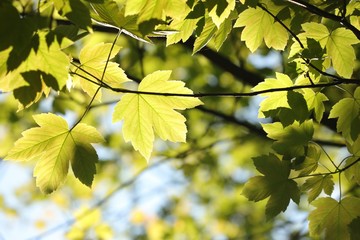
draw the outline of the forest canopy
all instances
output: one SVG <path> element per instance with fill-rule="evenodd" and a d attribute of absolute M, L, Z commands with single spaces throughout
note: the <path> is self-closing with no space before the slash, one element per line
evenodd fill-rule
<path fill-rule="evenodd" d="M 0 140 L 0 169 L 3 173 L 0 191 L 0 225 L 8 226 L 10 217 L 20 221 L 31 213 L 28 239 L 41 239 L 55 235 L 70 239 L 265 239 L 283 237 L 288 239 L 360 239 L 360 74 L 359 64 L 360 18 L 360 2 L 355 0 L 332 1 L 312 0 L 136 0 L 2 0 L 0 4 Z M 11 238 L 6 229 L 0 226 L 0 238 Z M 13 179 L 17 171 L 26 173 L 18 183 Z M 44 214 L 33 206 L 44 206 L 51 214 Z M 53 219 L 54 212 L 66 213 L 67 217 Z M 5 171 L 5 166 L 23 170 Z M 119 206 L 118 201 L 128 205 Z M 157 197 L 162 200 L 152 202 Z"/>

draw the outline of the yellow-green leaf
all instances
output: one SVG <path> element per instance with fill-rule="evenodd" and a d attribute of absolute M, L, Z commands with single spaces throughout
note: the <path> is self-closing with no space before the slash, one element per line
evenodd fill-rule
<path fill-rule="evenodd" d="M 220 7 L 217 5 L 214 6 L 209 13 L 209 15 L 211 18 L 214 24 L 219 28 L 220 26 L 229 16 L 234 9 L 235 7 L 235 0 L 226 0 L 227 4 L 228 5 L 224 8 L 226 9 L 221 9 L 221 14 L 219 14 L 218 8 Z"/>
<path fill-rule="evenodd" d="M 317 199 L 311 203 L 317 208 L 309 214 L 309 231 L 311 237 L 318 237 L 322 235 L 324 239 L 331 240 L 350 240 L 349 228 L 348 226 L 352 220 L 360 216 L 360 199 L 353 197 L 347 197 L 338 202 L 332 198 L 329 197 Z"/>
<path fill-rule="evenodd" d="M 316 199 L 320 194 L 323 190 L 327 195 L 331 195 L 334 189 L 334 183 L 332 179 L 332 175 L 326 175 L 324 176 L 314 176 L 306 180 L 302 187 L 303 190 L 308 191 L 308 201 L 309 203 Z"/>
<path fill-rule="evenodd" d="M 90 79 L 95 82 L 100 83 L 100 79 L 101 80 L 112 87 L 118 88 L 121 87 L 123 82 L 129 81 L 124 71 L 120 68 L 118 64 L 110 61 L 106 64 L 107 59 L 113 59 L 118 53 L 121 47 L 114 45 L 109 58 L 109 54 L 113 44 L 107 43 L 97 43 L 99 44 L 85 46 L 81 51 L 79 57 L 80 63 L 80 67 L 75 69 L 74 71 L 84 77 L 74 76 L 80 83 L 82 88 L 92 97 L 96 91 L 99 86 L 86 79 Z M 101 92 L 97 96 L 97 100 L 101 100 Z M 105 74 L 103 75 L 105 67 L 106 66 Z"/>
<path fill-rule="evenodd" d="M 199 99 L 191 97 L 169 96 L 162 96 L 142 94 L 133 94 L 129 93 L 124 95 L 120 101 L 115 107 L 113 118 L 113 122 L 124 120 L 123 129 L 124 139 L 131 142 L 135 149 L 139 151 L 148 161 L 152 152 L 154 137 L 154 131 L 162 140 L 169 140 L 175 142 L 185 142 L 187 129 L 185 123 L 186 118 L 174 109 L 181 110 L 188 108 L 192 108 L 203 103 Z M 138 91 L 148 92 L 167 93 L 192 94 L 191 90 L 185 87 L 182 81 L 168 80 L 172 71 L 156 71 L 143 79 L 139 85 Z"/>
<path fill-rule="evenodd" d="M 307 38 L 312 38 L 318 41 L 322 47 L 322 48 L 326 48 L 326 51 L 332 62 L 334 68 L 339 75 L 347 78 L 351 77 L 355 63 L 356 56 L 352 45 L 359 43 L 359 41 L 355 35 L 350 30 L 343 28 L 338 28 L 330 32 L 326 26 L 322 24 L 313 22 L 311 23 L 307 23 L 301 24 L 304 30 Z"/>
<path fill-rule="evenodd" d="M 273 110 L 281 107 L 290 108 L 290 107 L 288 103 L 287 91 L 283 91 L 279 92 L 273 92 L 263 93 L 259 95 L 262 96 L 266 97 L 260 104 L 260 108 L 258 116 L 259 117 L 263 118 L 264 116 L 264 112 L 271 110 Z M 254 91 L 260 91 L 278 88 L 285 88 L 293 86 L 293 83 L 291 79 L 285 74 L 280 73 L 276 73 L 276 78 L 269 78 L 265 79 L 265 81 L 260 83 L 251 90 Z"/>
<path fill-rule="evenodd" d="M 337 123 L 337 131 L 342 132 L 343 136 L 349 140 L 357 138 L 358 132 L 351 130 L 355 129 L 355 125 L 359 125 L 360 111 L 360 86 L 355 90 L 353 98 L 344 98 L 342 99 L 334 105 L 330 112 L 329 118 L 338 118 Z"/>
<path fill-rule="evenodd" d="M 96 172 L 95 163 L 98 159 L 96 152 L 90 143 L 97 143 L 105 141 L 95 128 L 81 123 L 70 130 L 67 123 L 62 117 L 50 113 L 45 114 L 34 115 L 34 120 L 40 127 L 31 128 L 22 133 L 23 137 L 16 141 L 15 145 L 6 156 L 5 160 L 27 161 L 36 159 L 38 161 L 35 167 L 34 174 L 37 186 L 45 193 L 50 193 L 58 188 L 58 187 L 65 179 L 68 173 L 69 165 L 71 164 L 74 175 L 84 184 L 90 187 L 92 183 L 94 175 Z"/>
<path fill-rule="evenodd" d="M 264 40 L 267 47 L 271 48 L 271 47 L 277 50 L 283 50 L 286 46 L 288 39 L 288 33 L 279 23 L 274 21 L 273 17 L 268 13 L 263 10 L 259 7 L 254 8 L 250 8 L 240 13 L 238 18 L 233 28 L 240 27 L 245 27 L 242 32 L 241 36 L 241 40 L 246 42 L 245 43 L 251 52 L 256 51 Z"/>

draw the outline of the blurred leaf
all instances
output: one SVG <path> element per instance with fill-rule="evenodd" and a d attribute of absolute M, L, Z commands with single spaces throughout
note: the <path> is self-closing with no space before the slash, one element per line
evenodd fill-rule
<path fill-rule="evenodd" d="M 360 216 L 360 199 L 353 197 L 347 197 L 338 202 L 331 197 L 317 199 L 311 203 L 317 208 L 311 212 L 309 216 L 309 226 L 310 236 L 314 237 L 318 237 L 324 233 L 324 239 L 334 240 L 343 239 L 343 240 L 350 239 L 350 236 L 348 226 L 352 220 Z"/>
<path fill-rule="evenodd" d="M 308 191 L 308 201 L 309 203 L 316 199 L 320 194 L 323 190 L 327 195 L 331 195 L 334 189 L 334 183 L 332 179 L 332 175 L 327 175 L 323 176 L 314 176 L 310 178 L 308 178 L 302 186 L 303 191 Z"/>
<path fill-rule="evenodd" d="M 355 90 L 353 98 L 343 98 L 333 106 L 330 112 L 329 118 L 338 118 L 337 123 L 337 131 L 342 133 L 345 138 L 349 140 L 351 139 L 354 140 L 358 135 L 360 133 L 351 131 L 356 129 L 353 125 L 358 125 L 358 121 L 360 116 L 360 107 L 359 103 L 360 99 L 360 86 Z"/>

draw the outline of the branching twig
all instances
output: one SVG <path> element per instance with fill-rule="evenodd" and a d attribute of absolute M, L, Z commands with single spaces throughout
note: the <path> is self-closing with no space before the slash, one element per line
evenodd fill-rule
<path fill-rule="evenodd" d="M 354 26 L 347 21 L 343 16 L 338 16 L 327 12 L 309 3 L 302 0 L 285 0 L 288 2 L 301 7 L 305 9 L 310 12 L 322 17 L 330 19 L 334 21 L 338 22 L 347 28 L 354 33 L 356 37 L 360 40 L 360 30 L 359 30 Z"/>

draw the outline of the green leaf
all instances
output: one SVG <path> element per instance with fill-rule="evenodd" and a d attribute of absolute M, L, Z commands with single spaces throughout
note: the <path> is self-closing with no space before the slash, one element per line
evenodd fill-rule
<path fill-rule="evenodd" d="M 216 33 L 217 29 L 216 25 L 212 22 L 211 18 L 207 17 L 205 21 L 205 24 L 200 35 L 197 37 L 194 43 L 193 54 L 194 54 L 202 49 L 211 39 L 214 35 Z"/>
<path fill-rule="evenodd" d="M 337 123 L 337 131 L 342 133 L 343 136 L 348 140 L 353 140 L 358 137 L 359 131 L 351 132 L 357 129 L 355 125 L 358 125 L 359 121 L 360 113 L 360 86 L 355 90 L 353 98 L 344 98 L 337 102 L 330 111 L 329 118 L 338 118 Z"/>
<path fill-rule="evenodd" d="M 309 144 L 309 145 L 306 149 L 306 153 L 305 157 L 301 156 L 296 159 L 294 163 L 294 169 L 298 171 L 300 171 L 300 176 L 304 176 L 309 174 L 317 169 L 319 160 L 321 155 L 321 151 L 319 147 L 318 146 L 313 144 Z"/>
<path fill-rule="evenodd" d="M 333 240 L 337 240 L 341 239 L 343 240 L 350 239 L 349 229 L 348 226 L 352 221 L 354 219 L 360 216 L 360 199 L 353 197 L 347 197 L 338 202 L 330 197 L 317 199 L 311 203 L 317 208 L 309 214 L 309 231 L 311 237 L 318 237 L 322 235 L 325 239 Z"/>
<path fill-rule="evenodd" d="M 123 129 L 124 139 L 128 142 L 130 141 L 135 149 L 139 151 L 148 161 L 152 151 L 154 139 L 154 132 L 158 134 L 161 139 L 165 140 L 169 140 L 173 142 L 185 142 L 187 129 L 185 123 L 185 118 L 174 109 L 181 110 L 197 106 L 203 103 L 198 98 L 174 96 L 161 96 L 142 94 L 133 94 L 129 93 L 124 95 L 120 101 L 115 107 L 113 118 L 113 122 L 124 120 Z M 191 90 L 185 87 L 182 81 L 168 80 L 172 71 L 157 71 L 148 75 L 140 82 L 138 91 L 164 93 L 193 94 Z"/>
<path fill-rule="evenodd" d="M 267 47 L 276 49 L 277 50 L 284 50 L 286 46 L 288 39 L 288 34 L 285 28 L 278 23 L 274 21 L 273 17 L 259 7 L 254 8 L 249 8 L 239 14 L 239 16 L 233 28 L 240 27 L 245 27 L 242 32 L 241 36 L 241 40 L 246 42 L 245 43 L 251 52 L 254 52 L 258 49 L 262 42 L 264 40 Z"/>
<path fill-rule="evenodd" d="M 345 170 L 345 175 L 349 182 L 353 183 L 354 182 L 359 185 L 360 185 L 360 164 L 359 160 L 360 156 L 355 156 L 357 157 L 349 157 L 346 161 L 345 167 L 352 166 Z M 359 140 L 357 143 L 358 145 L 360 142 Z"/>
<path fill-rule="evenodd" d="M 323 114 L 325 111 L 325 107 L 323 102 L 330 100 L 326 97 L 326 95 L 320 92 L 315 92 L 314 90 L 310 89 L 304 89 L 302 90 L 304 93 L 304 97 L 305 99 L 309 110 L 313 110 L 316 122 L 320 122 L 323 116 Z"/>
<path fill-rule="evenodd" d="M 301 123 L 305 121 L 309 117 L 309 113 L 306 100 L 304 98 L 303 94 L 293 91 L 288 91 L 287 93 L 288 103 L 290 107 L 291 111 L 291 114 L 294 119 L 299 121 Z"/>
<path fill-rule="evenodd" d="M 307 38 L 312 38 L 320 42 L 320 44 L 324 49 L 326 46 L 326 51 L 328 55 L 331 59 L 334 68 L 339 75 L 346 78 L 351 78 L 355 64 L 356 55 L 352 45 L 359 43 L 359 41 L 354 34 L 350 30 L 343 28 L 338 28 L 330 32 L 326 26 L 322 24 L 313 22 L 311 23 L 307 23 L 301 24 L 304 30 Z"/>
<path fill-rule="evenodd" d="M 260 96 L 266 97 L 260 104 L 259 114 L 258 117 L 265 118 L 264 112 L 276 109 L 282 107 L 286 108 L 290 108 L 288 102 L 287 91 L 283 91 L 279 92 L 269 92 L 260 94 Z M 293 86 L 292 80 L 285 74 L 280 73 L 276 73 L 276 78 L 269 78 L 265 79 L 265 81 L 260 83 L 253 88 L 252 87 L 252 91 L 262 91 L 271 89 L 282 88 L 287 88 Z"/>
<path fill-rule="evenodd" d="M 169 27 L 172 29 L 177 30 L 177 32 L 175 32 L 166 36 L 166 46 L 179 42 L 181 40 L 182 42 L 186 42 L 190 37 L 193 33 L 197 26 L 197 24 L 200 18 L 196 18 L 198 19 L 192 19 L 176 20 L 176 19 L 172 21 Z"/>
<path fill-rule="evenodd" d="M 314 176 L 310 178 L 308 178 L 302 186 L 302 190 L 307 191 L 308 191 L 308 201 L 309 203 L 316 199 L 320 194 L 323 190 L 327 195 L 331 195 L 334 189 L 334 184 L 332 175 L 327 175 L 323 176 Z"/>
<path fill-rule="evenodd" d="M 77 125 L 73 128 L 69 129 L 67 122 L 62 118 L 53 114 L 49 113 L 45 114 L 34 115 L 34 120 L 40 127 L 31 128 L 22 133 L 23 137 L 16 141 L 15 145 L 6 156 L 5 160 L 29 161 L 37 158 L 38 161 L 34 171 L 37 186 L 45 193 L 50 193 L 58 188 L 61 183 L 65 180 L 69 168 L 69 164 L 71 164 L 74 175 L 84 184 L 90 187 L 93 181 L 93 177 L 96 172 L 95 164 L 98 160 L 96 152 L 90 143 L 99 143 L 105 141 L 95 128 L 81 123 Z"/>
<path fill-rule="evenodd" d="M 232 25 L 233 19 L 237 18 L 236 17 L 236 14 L 230 14 L 230 16 L 222 22 L 222 23 L 218 28 L 217 32 L 215 33 L 214 40 L 215 48 L 218 52 L 225 41 L 232 30 Z M 233 13 L 235 13 L 234 11 Z"/>
<path fill-rule="evenodd" d="M 81 28 L 87 30 L 87 31 L 91 31 L 92 27 L 90 26 L 92 25 L 89 10 L 82 1 L 78 0 L 53 0 L 54 4 L 55 7 L 60 14 L 60 15 L 64 16 Z"/>
<path fill-rule="evenodd" d="M 235 0 L 224 0 L 225 4 L 225 5 L 223 8 L 219 2 L 209 11 L 209 15 L 211 18 L 213 22 L 217 27 L 218 28 L 220 28 L 221 24 L 229 17 L 231 13 L 235 8 Z"/>
<path fill-rule="evenodd" d="M 76 76 L 75 77 L 80 83 L 82 88 L 92 97 L 96 91 L 99 86 L 87 80 L 90 79 L 96 82 L 100 83 L 99 80 L 103 80 L 103 82 L 115 88 L 120 88 L 124 82 L 129 81 L 124 71 L 119 66 L 117 63 L 111 62 L 106 63 L 109 56 L 110 51 L 113 45 L 109 43 L 97 43 L 99 44 L 85 46 L 81 51 L 79 57 L 80 63 L 80 67 L 73 70 L 84 77 Z M 118 53 L 121 47 L 114 45 L 110 55 L 110 59 L 114 58 Z M 97 100 L 101 101 L 101 93 L 100 91 L 96 98 Z M 103 78 L 102 77 L 106 65 L 106 70 Z"/>
<path fill-rule="evenodd" d="M 267 219 L 273 218 L 281 212 L 286 210 L 291 198 L 294 202 L 298 203 L 300 199 L 299 189 L 295 181 L 288 179 L 290 171 L 289 163 L 282 161 L 276 156 L 273 153 L 268 156 L 264 155 L 259 157 L 253 158 L 254 164 L 258 171 L 264 174 L 264 176 L 256 176 L 251 178 L 245 185 L 242 192 L 249 200 L 257 202 L 270 196 L 270 197 L 266 205 L 266 215 Z"/>
<path fill-rule="evenodd" d="M 68 68 L 70 64 L 70 59 L 62 50 L 62 43 L 68 44 L 70 40 L 67 40 L 53 32 L 38 31 L 38 33 L 33 36 L 32 45 L 29 56 L 15 69 L 7 73 L 2 79 L 0 87 L 1 91 L 14 91 L 14 95 L 19 101 L 19 108 L 20 110 L 29 106 L 38 101 L 43 93 L 48 94 L 51 88 L 57 91 L 62 89 L 65 85 L 69 77 L 68 74 Z M 26 95 L 16 94 L 15 91 L 28 93 Z"/>
<path fill-rule="evenodd" d="M 282 124 L 278 122 L 266 124 L 262 124 L 264 130 L 269 138 L 276 140 L 276 141 L 273 145 L 273 149 L 277 151 L 280 154 L 293 157 L 300 156 L 304 156 L 305 152 L 305 148 L 309 142 L 312 138 L 314 131 L 313 124 L 312 120 L 308 120 L 301 124 L 297 122 L 295 122 L 291 125 L 287 127 L 283 128 Z"/>
<path fill-rule="evenodd" d="M 139 25 L 137 22 L 137 16 L 125 16 L 125 10 L 124 5 L 112 0 L 104 0 L 104 3 L 91 3 L 93 10 L 91 14 L 92 19 L 99 23 L 104 25 L 111 26 L 120 30 L 127 35 L 137 40 L 146 42 L 150 42 L 150 39 L 142 33 L 139 29 Z"/>

